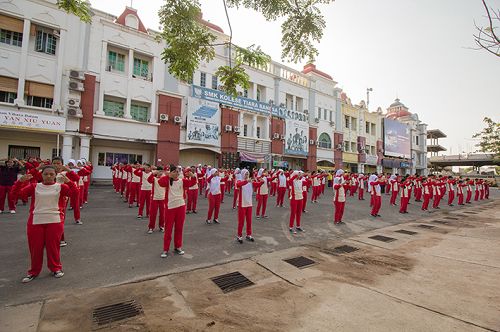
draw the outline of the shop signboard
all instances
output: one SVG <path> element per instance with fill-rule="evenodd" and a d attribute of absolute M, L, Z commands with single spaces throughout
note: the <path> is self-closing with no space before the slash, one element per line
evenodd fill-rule
<path fill-rule="evenodd" d="M 366 155 L 366 164 L 371 165 L 377 165 L 378 159 L 378 157 L 374 155 Z"/>
<path fill-rule="evenodd" d="M 288 168 L 288 162 L 286 161 L 273 161 L 273 167 L 286 168 Z"/>
<path fill-rule="evenodd" d="M 188 103 L 187 125 L 186 130 L 186 142 L 215 146 L 219 146 L 220 126 L 221 119 L 219 105 L 216 103 L 201 99 L 193 98 L 189 98 Z"/>
<path fill-rule="evenodd" d="M 66 128 L 66 119 L 62 117 L 28 112 L 15 111 L 0 109 L 0 127 L 28 130 L 50 132 L 64 132 Z"/>

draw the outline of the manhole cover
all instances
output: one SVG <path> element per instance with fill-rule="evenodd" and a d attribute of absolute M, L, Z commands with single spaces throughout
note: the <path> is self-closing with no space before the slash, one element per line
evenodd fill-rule
<path fill-rule="evenodd" d="M 418 227 L 427 229 L 431 229 L 435 228 L 435 226 L 423 224 L 421 224 L 416 227 Z"/>
<path fill-rule="evenodd" d="M 405 230 L 402 229 L 400 230 L 395 231 L 395 232 L 408 235 L 413 235 L 418 234 L 417 232 Z"/>
<path fill-rule="evenodd" d="M 285 259 L 284 261 L 298 268 L 304 268 L 315 264 L 316 262 L 306 257 L 302 256 L 298 256 L 298 257 L 291 258 L 289 259 Z"/>
<path fill-rule="evenodd" d="M 227 293 L 239 289 L 253 285 L 254 283 L 237 271 L 232 273 L 226 274 L 211 278 L 212 281 L 225 293 Z"/>
<path fill-rule="evenodd" d="M 117 321 L 136 316 L 143 313 L 143 308 L 134 300 L 130 300 L 132 301 L 123 302 L 101 307 L 95 308 L 93 312 L 93 319 L 94 323 L 100 326 L 108 324 Z"/>
<path fill-rule="evenodd" d="M 446 216 L 447 217 L 443 217 L 443 219 L 455 220 L 459 220 L 459 218 Z"/>
<path fill-rule="evenodd" d="M 347 245 L 344 245 L 336 247 L 332 250 L 335 253 L 341 254 L 342 253 L 350 253 L 359 250 L 358 248 Z"/>
<path fill-rule="evenodd" d="M 440 224 L 448 225 L 449 223 L 448 221 L 438 220 L 432 220 L 432 222 Z"/>
<path fill-rule="evenodd" d="M 368 238 L 384 242 L 392 242 L 397 240 L 394 238 L 384 236 L 380 235 L 375 235 Z"/>

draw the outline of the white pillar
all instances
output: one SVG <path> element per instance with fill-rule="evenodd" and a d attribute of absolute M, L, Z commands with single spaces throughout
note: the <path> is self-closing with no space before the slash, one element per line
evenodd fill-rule
<path fill-rule="evenodd" d="M 240 133 L 237 135 L 242 136 L 244 135 L 244 113 L 240 111 L 239 116 L 239 121 Z"/>
<path fill-rule="evenodd" d="M 63 134 L 63 140 L 62 157 L 64 162 L 67 163 L 68 160 L 72 158 L 73 137 L 74 136 Z"/>
<path fill-rule="evenodd" d="M 81 136 L 80 139 L 80 158 L 84 158 L 85 160 L 89 160 L 90 143 L 91 137 L 87 136 Z"/>
<path fill-rule="evenodd" d="M 270 125 L 270 119 L 271 118 L 267 117 L 265 119 L 265 130 L 264 130 L 262 138 L 267 139 L 271 139 L 271 134 L 272 136 Z"/>
<path fill-rule="evenodd" d="M 103 82 L 103 76 L 106 72 L 106 68 L 108 64 L 107 51 L 108 43 L 105 41 L 102 42 L 101 59 L 101 70 L 100 81 L 101 83 L 99 91 L 99 100 L 98 98 L 99 105 L 97 111 L 96 109 L 96 114 L 99 115 L 104 115 L 103 107 L 104 97 L 104 92 L 105 92 L 102 84 Z"/>
<path fill-rule="evenodd" d="M 134 62 L 134 53 L 133 49 L 129 49 L 128 66 L 128 82 L 127 96 L 126 103 L 124 111 L 124 118 L 130 119 L 132 118 L 130 113 L 131 111 L 131 104 L 132 86 Z"/>
<path fill-rule="evenodd" d="M 60 29 L 60 36 L 58 41 L 57 52 L 56 80 L 54 86 L 53 104 L 52 109 L 55 110 L 62 110 L 61 103 L 62 77 L 63 73 L 64 55 L 64 50 L 66 39 L 66 30 Z"/>
<path fill-rule="evenodd" d="M 299 110 L 297 108 L 297 100 L 295 95 L 292 95 L 292 102 L 293 104 L 291 109 L 294 111 L 295 111 Z"/>
<path fill-rule="evenodd" d="M 257 115 L 253 115 L 252 122 L 252 134 L 251 136 L 255 138 L 257 137 Z"/>
<path fill-rule="evenodd" d="M 29 19 L 24 19 L 23 34 L 24 37 L 22 43 L 20 63 L 18 80 L 17 95 L 16 104 L 22 106 L 25 104 L 24 99 L 24 93 L 26 72 L 28 51 L 29 45 L 29 41 L 31 22 Z"/>
<path fill-rule="evenodd" d="M 254 81 L 254 83 L 252 83 L 252 99 L 257 99 L 257 85 Z"/>

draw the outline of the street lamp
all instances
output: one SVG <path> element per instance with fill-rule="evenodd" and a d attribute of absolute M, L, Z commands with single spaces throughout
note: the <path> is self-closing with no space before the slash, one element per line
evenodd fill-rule
<path fill-rule="evenodd" d="M 367 88 L 367 98 L 366 107 L 368 111 L 369 109 L 369 96 L 370 92 L 374 91 L 373 90 L 373 88 Z"/>

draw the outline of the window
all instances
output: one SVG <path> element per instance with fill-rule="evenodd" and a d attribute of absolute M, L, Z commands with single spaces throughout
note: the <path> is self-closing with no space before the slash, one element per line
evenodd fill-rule
<path fill-rule="evenodd" d="M 0 29 L 0 42 L 3 43 L 15 46 L 22 47 L 23 33 Z"/>
<path fill-rule="evenodd" d="M 375 146 L 371 146 L 370 149 L 371 154 L 370 152 L 371 155 L 376 155 L 375 148 Z"/>
<path fill-rule="evenodd" d="M 103 105 L 103 110 L 106 116 L 108 116 L 122 118 L 124 117 L 124 103 L 122 102 L 113 101 L 109 100 L 104 100 Z"/>
<path fill-rule="evenodd" d="M 142 105 L 135 104 L 131 104 L 130 114 L 132 118 L 133 119 L 137 121 L 146 122 L 148 122 L 148 115 L 149 107 Z"/>
<path fill-rule="evenodd" d="M 351 152 L 357 152 L 357 146 L 355 142 L 351 142 L 350 145 L 351 143 Z"/>
<path fill-rule="evenodd" d="M 53 148 L 52 151 L 52 157 L 51 157 L 52 159 L 56 157 L 61 156 L 61 149 Z"/>
<path fill-rule="evenodd" d="M 333 111 L 329 111 L 329 121 L 332 122 L 333 120 Z"/>
<path fill-rule="evenodd" d="M 345 128 L 349 129 L 350 127 L 350 117 L 346 115 L 345 118 Z"/>
<path fill-rule="evenodd" d="M 367 145 L 366 144 L 364 153 L 369 154 L 370 154 L 370 147 L 371 146 Z"/>
<path fill-rule="evenodd" d="M 256 92 L 256 100 L 259 101 L 261 100 L 261 93 L 260 89 L 257 89 Z"/>
<path fill-rule="evenodd" d="M 323 133 L 319 136 L 318 141 L 318 145 L 320 148 L 331 149 L 332 145 L 330 136 L 326 133 Z"/>
<path fill-rule="evenodd" d="M 114 51 L 108 51 L 108 69 L 109 71 L 113 70 L 121 72 L 125 72 L 125 55 L 123 54 L 118 53 Z"/>
<path fill-rule="evenodd" d="M 30 106 L 46 108 L 52 108 L 53 100 L 52 98 L 48 98 L 35 96 L 28 96 L 27 99 L 27 105 Z"/>
<path fill-rule="evenodd" d="M 349 152 L 350 150 L 350 143 L 348 141 L 344 141 L 344 150 L 345 152 Z"/>
<path fill-rule="evenodd" d="M 141 59 L 135 58 L 134 59 L 133 75 L 144 78 L 148 79 L 149 65 L 149 61 Z"/>
<path fill-rule="evenodd" d="M 365 124 L 365 131 L 368 135 L 370 132 L 370 124 L 371 123 L 367 122 Z"/>
<path fill-rule="evenodd" d="M 25 159 L 32 157 L 37 158 L 35 157 L 40 157 L 40 147 L 26 146 L 9 145 L 8 148 L 8 155 L 10 158 Z"/>
<path fill-rule="evenodd" d="M 357 130 L 357 118 L 351 118 L 351 130 Z"/>
<path fill-rule="evenodd" d="M 200 74 L 200 86 L 205 87 L 206 85 L 206 73 L 202 72 Z"/>
<path fill-rule="evenodd" d="M 17 97 L 17 93 L 10 92 L 0 91 L 0 102 L 9 103 L 14 103 L 14 101 Z"/>
<path fill-rule="evenodd" d="M 327 120 L 327 109 L 324 109 L 324 120 Z"/>
<path fill-rule="evenodd" d="M 243 127 L 243 136 L 245 136 L 246 138 L 247 134 L 248 126 L 245 124 Z"/>
<path fill-rule="evenodd" d="M 212 89 L 217 89 L 218 85 L 218 77 L 216 75 L 212 75 Z"/>
<path fill-rule="evenodd" d="M 102 153 L 102 152 L 98 154 L 98 166 L 112 166 L 116 163 L 133 163 L 136 161 L 142 164 L 142 155 L 131 154 L 121 153 L 114 153 L 110 152 Z"/>
<path fill-rule="evenodd" d="M 376 125 L 372 123 L 371 126 L 371 135 L 376 135 Z"/>
<path fill-rule="evenodd" d="M 319 106 L 318 108 L 318 112 L 317 117 L 319 119 L 321 119 L 322 110 Z"/>
<path fill-rule="evenodd" d="M 56 39 L 54 35 L 46 32 L 43 30 L 37 30 L 36 32 L 35 47 L 35 51 L 43 53 L 55 55 L 56 49 L 56 43 L 57 43 Z"/>
<path fill-rule="evenodd" d="M 261 129 L 262 128 L 258 127 L 257 126 L 256 131 L 257 138 L 260 138 Z"/>
<path fill-rule="evenodd" d="M 244 97 L 247 98 L 248 98 L 248 89 L 244 89 L 243 94 Z"/>

